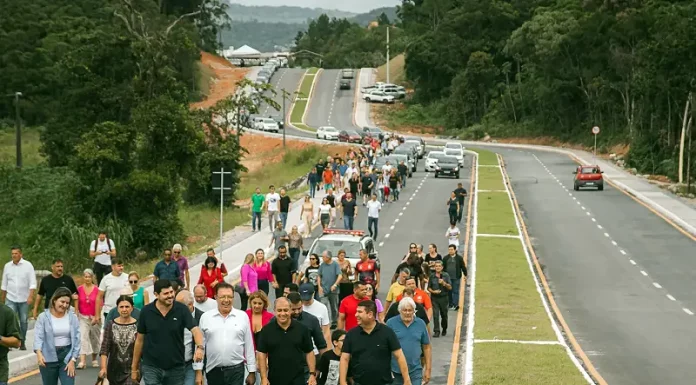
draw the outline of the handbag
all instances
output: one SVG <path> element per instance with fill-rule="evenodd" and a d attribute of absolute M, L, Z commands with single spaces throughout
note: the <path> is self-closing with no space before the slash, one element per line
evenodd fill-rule
<path fill-rule="evenodd" d="M 103 385 L 105 378 L 99 377 L 98 376 L 96 383 L 95 381 L 95 385 Z"/>

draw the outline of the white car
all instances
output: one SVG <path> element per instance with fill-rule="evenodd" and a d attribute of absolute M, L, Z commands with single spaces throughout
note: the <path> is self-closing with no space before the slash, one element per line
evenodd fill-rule
<path fill-rule="evenodd" d="M 437 160 L 438 162 L 438 157 L 442 157 L 446 155 L 445 154 L 444 151 L 430 151 L 425 159 L 425 168 L 426 172 L 432 172 L 436 170 Z"/>
<path fill-rule="evenodd" d="M 464 155 L 463 150 L 457 149 L 455 149 L 445 148 L 444 153 L 447 156 L 455 157 L 457 160 L 460 166 L 463 166 L 464 162 Z"/>
<path fill-rule="evenodd" d="M 365 101 L 370 102 L 393 103 L 394 103 L 395 99 L 393 95 L 388 95 L 384 92 L 382 91 L 374 90 L 369 93 L 365 94 L 364 99 Z"/>
<path fill-rule="evenodd" d="M 447 142 L 445 145 L 445 149 L 454 149 L 464 151 L 465 149 L 465 148 L 461 143 L 455 142 Z"/>
<path fill-rule="evenodd" d="M 256 118 L 255 121 L 255 128 L 263 131 L 272 132 L 279 132 L 279 128 L 278 124 L 274 119 L 270 118 Z"/>
<path fill-rule="evenodd" d="M 334 140 L 338 140 L 339 135 L 339 131 L 334 127 L 328 126 L 322 126 L 317 129 L 316 135 L 317 139 Z"/>
<path fill-rule="evenodd" d="M 346 258 L 351 264 L 353 272 L 355 272 L 355 265 L 360 261 L 359 252 L 362 249 L 366 250 L 370 259 L 375 260 L 379 263 L 378 252 L 374 241 L 370 236 L 365 234 L 365 231 L 356 230 L 330 229 L 327 228 L 320 237 L 315 240 L 309 249 L 302 252 L 306 256 L 316 254 L 321 258 L 323 251 L 331 251 L 334 260 L 336 260 L 339 251 L 343 249 L 346 253 Z M 304 271 L 309 265 L 309 259 L 305 258 L 299 270 Z M 349 278 L 354 279 L 354 275 Z"/>

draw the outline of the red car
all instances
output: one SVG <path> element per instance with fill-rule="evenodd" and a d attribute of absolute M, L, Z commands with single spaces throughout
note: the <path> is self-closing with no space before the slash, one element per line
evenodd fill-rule
<path fill-rule="evenodd" d="M 350 130 L 341 130 L 339 133 L 338 139 L 340 142 L 357 143 L 362 143 L 363 139 L 361 135 L 360 136 L 357 132 Z"/>
<path fill-rule="evenodd" d="M 575 174 L 574 186 L 574 190 L 577 191 L 584 187 L 596 187 L 600 191 L 602 191 L 604 186 L 603 173 L 598 165 L 581 165 L 572 173 Z"/>

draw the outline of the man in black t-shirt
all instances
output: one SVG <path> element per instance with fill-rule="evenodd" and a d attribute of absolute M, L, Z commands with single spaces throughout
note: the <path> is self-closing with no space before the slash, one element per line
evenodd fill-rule
<path fill-rule="evenodd" d="M 459 204 L 459 210 L 457 218 L 458 218 L 458 222 L 461 223 L 463 211 L 464 203 L 464 201 L 467 195 L 467 191 L 463 187 L 462 183 L 458 183 L 457 187 L 454 191 L 458 200 Z"/>
<path fill-rule="evenodd" d="M 365 206 L 368 199 L 370 199 L 374 185 L 373 184 L 373 180 L 371 176 L 367 171 L 368 170 L 364 168 L 361 180 L 361 187 L 363 198 L 363 206 Z"/>
<path fill-rule="evenodd" d="M 342 347 L 346 332 L 341 329 L 332 331 L 331 337 L 333 346 L 333 350 L 328 350 L 321 355 L 317 368 L 319 372 L 318 385 L 334 384 L 338 384 L 340 372 L 339 370 Z"/>
<path fill-rule="evenodd" d="M 350 179 L 349 180 L 349 186 L 348 186 L 353 197 L 357 197 L 358 196 L 360 181 L 359 174 L 356 172 L 352 174 Z"/>
<path fill-rule="evenodd" d="M 44 298 L 43 305 L 46 310 L 49 306 L 50 300 L 57 288 L 64 287 L 68 288 L 73 295 L 73 299 L 77 299 L 77 287 L 72 277 L 64 275 L 63 261 L 59 259 L 55 259 L 52 264 L 52 274 L 41 279 L 38 290 L 37 297 L 34 302 L 33 316 L 35 320 L 38 315 L 38 308 L 42 298 Z"/>
<path fill-rule="evenodd" d="M 320 181 L 322 177 L 321 177 L 326 167 L 326 163 L 323 159 L 319 159 L 319 160 L 315 166 L 315 167 L 317 171 L 317 175 L 319 175 L 319 176 Z M 319 182 L 318 186 L 319 190 L 323 188 L 323 184 Z"/>
<path fill-rule="evenodd" d="M 358 212 L 356 201 L 353 199 L 353 195 L 351 193 L 347 193 L 344 198 L 341 202 L 343 213 L 344 229 L 353 230 L 354 218 L 357 216 Z"/>
<path fill-rule="evenodd" d="M 291 200 L 287 193 L 285 188 L 281 188 L 280 193 L 280 198 L 279 207 L 280 219 L 284 230 L 285 229 L 287 222 L 288 213 L 290 208 Z"/>

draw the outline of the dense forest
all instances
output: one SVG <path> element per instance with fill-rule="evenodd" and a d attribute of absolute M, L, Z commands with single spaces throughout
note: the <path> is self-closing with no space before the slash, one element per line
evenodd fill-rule
<path fill-rule="evenodd" d="M 312 52 L 305 55 L 300 54 L 296 56 L 305 64 L 320 65 L 325 68 L 346 68 L 378 67 L 386 61 L 386 30 L 390 27 L 390 50 L 393 55 L 404 51 L 406 42 L 404 31 L 399 26 L 398 20 L 391 21 L 383 11 L 376 19 L 378 26 L 369 28 L 347 19 L 330 18 L 326 15 L 322 15 L 309 23 L 306 31 L 302 31 L 296 34 L 294 52 Z M 321 58 L 317 56 L 311 53 L 321 54 Z"/>
<path fill-rule="evenodd" d="M 318 8 L 311 8 L 292 6 L 250 6 L 233 3 L 227 3 L 227 13 L 232 21 L 250 21 L 255 20 L 259 22 L 299 24 L 306 24 L 309 20 L 317 18 L 324 13 L 330 17 L 343 18 L 352 18 L 357 14 L 338 10 L 333 10 Z"/>
<path fill-rule="evenodd" d="M 688 148 L 689 138 L 683 135 L 691 125 L 696 74 L 696 51 L 692 45 L 696 42 L 696 1 L 521 0 L 512 1 L 494 0 L 405 0 L 398 11 L 407 40 L 405 71 L 416 92 L 404 114 L 411 110 L 421 111 L 417 118 L 430 117 L 450 131 L 471 138 L 479 138 L 488 133 L 493 136 L 550 136 L 581 143 L 591 143 L 590 128 L 596 125 L 602 130 L 598 139 L 603 146 L 618 143 L 631 144 L 627 162 L 641 172 L 677 176 L 680 143 Z"/>
<path fill-rule="evenodd" d="M 0 16 L 0 96 L 0 116 L 13 125 L 15 92 L 22 92 L 19 109 L 24 125 L 41 127 L 41 150 L 46 160 L 44 164 L 18 169 L 5 165 L 0 168 L 0 237 L 3 245 L 21 244 L 34 263 L 44 263 L 54 257 L 66 258 L 74 268 L 83 264 L 84 248 L 100 229 L 108 230 L 118 242 L 121 256 L 157 255 L 162 246 L 181 239 L 182 228 L 177 215 L 178 206 L 185 201 L 197 203 L 216 198 L 211 189 L 211 171 L 222 167 L 236 171 L 231 180 L 238 182 L 242 149 L 234 136 L 223 135 L 225 123 L 212 118 L 222 110 L 190 111 L 189 103 L 202 97 L 196 86 L 199 75 L 197 63 L 201 50 L 216 51 L 218 30 L 226 23 L 224 3 L 216 0 L 4 0 Z"/>

